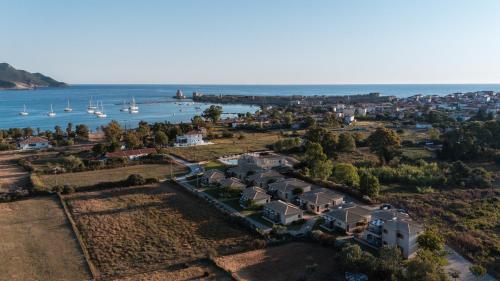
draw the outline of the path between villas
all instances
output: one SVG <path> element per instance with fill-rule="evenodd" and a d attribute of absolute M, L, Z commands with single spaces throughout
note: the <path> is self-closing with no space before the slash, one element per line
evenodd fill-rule
<path fill-rule="evenodd" d="M 268 232 L 272 230 L 272 228 L 257 221 L 251 218 L 245 216 L 235 209 L 221 201 L 206 193 L 194 187 L 189 184 L 187 178 L 194 175 L 201 173 L 204 171 L 203 167 L 198 163 L 192 163 L 174 156 L 170 155 L 174 161 L 182 165 L 186 166 L 191 170 L 188 174 L 175 178 L 175 180 L 178 184 L 187 189 L 191 192 L 197 194 L 202 197 L 206 198 L 210 202 L 217 207 L 220 206 L 231 214 L 245 219 L 258 228 L 265 232 Z"/>

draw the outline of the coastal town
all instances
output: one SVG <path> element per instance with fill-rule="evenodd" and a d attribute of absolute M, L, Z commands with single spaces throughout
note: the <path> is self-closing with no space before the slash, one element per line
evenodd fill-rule
<path fill-rule="evenodd" d="M 226 226 L 219 226 L 217 232 L 236 228 L 240 234 L 239 242 L 206 238 L 208 243 L 222 243 L 227 247 L 239 246 L 238 252 L 220 248 L 205 260 L 194 254 L 186 259 L 185 269 L 202 267 L 209 279 L 219 280 L 223 270 L 235 279 L 250 278 L 258 271 L 232 268 L 231 260 L 250 252 L 279 251 L 281 244 L 309 247 L 307 243 L 320 244 L 331 249 L 336 270 L 322 265 L 310 273 L 298 269 L 307 267 L 309 263 L 302 264 L 289 276 L 295 278 L 311 275 L 314 280 L 328 277 L 334 280 L 386 280 L 376 269 L 366 269 L 353 265 L 366 263 L 365 258 L 347 263 L 341 255 L 353 255 L 358 251 L 368 254 L 374 263 L 384 262 L 377 255 L 393 255 L 398 266 L 389 270 L 405 278 L 416 278 L 421 270 L 432 270 L 436 276 L 459 275 L 462 281 L 473 277 L 472 268 L 480 267 L 462 257 L 465 240 L 458 245 L 456 236 L 446 237 L 448 215 L 433 221 L 427 217 L 425 201 L 413 202 L 414 198 L 450 200 L 447 196 L 459 192 L 487 193 L 497 198 L 496 169 L 472 168 L 479 162 L 488 163 L 496 161 L 496 157 L 479 160 L 468 160 L 469 154 L 446 156 L 455 145 L 448 135 L 459 129 L 466 130 L 468 124 L 496 124 L 500 93 L 486 91 L 438 96 L 417 95 L 406 98 L 385 97 L 379 94 L 371 94 L 358 99 L 347 96 L 337 97 L 336 103 L 330 103 L 326 97 L 282 97 L 288 101 L 263 105 L 254 113 L 241 114 L 235 118 L 225 118 L 221 106 L 212 103 L 200 116 L 195 116 L 190 124 L 141 123 L 137 129 L 125 131 L 115 120 L 94 133 L 83 125 L 50 131 L 36 132 L 30 128 L 2 130 L 2 165 L 14 172 L 1 178 L 2 200 L 14 205 L 19 200 L 58 195 L 91 275 L 94 279 L 133 276 L 135 271 L 157 269 L 163 264 L 173 264 L 168 255 L 165 262 L 155 261 L 162 256 L 150 257 L 156 262 L 133 265 L 126 261 L 123 266 L 137 269 L 116 273 L 112 270 L 114 259 L 123 259 L 125 253 L 120 251 L 109 257 L 100 252 L 107 247 L 124 247 L 123 251 L 141 254 L 143 250 L 116 245 L 108 239 L 95 240 L 101 231 L 122 232 L 102 225 L 104 217 L 83 215 L 98 207 L 97 203 L 79 198 L 85 194 L 106 198 L 101 200 L 129 200 L 128 208 L 144 206 L 143 212 L 160 212 L 156 207 L 146 207 L 149 201 L 164 198 L 164 193 L 182 195 L 183 200 L 202 200 L 206 215 L 215 212 Z M 446 262 L 432 269 L 423 267 L 414 273 L 408 268 L 403 272 L 405 260 L 420 263 L 424 252 Z M 210 96 L 195 92 L 192 101 L 199 102 L 204 97 L 224 100 L 224 95 Z M 178 253 L 186 251 L 170 241 L 163 245 Z M 190 228 L 176 230 L 191 234 L 201 222 L 191 222 Z M 494 280 L 491 274 L 496 274 L 494 265 L 482 280 Z M 455 175 L 455 169 L 467 170 L 459 182 Z M 184 102 L 192 102 L 187 98 L 178 90 L 176 97 Z M 148 193 L 151 199 L 125 198 Z M 119 238 L 118 243 L 133 243 L 130 237 Z M 122 217 L 105 218 L 122 225 Z M 454 157 L 451 166 L 442 166 L 448 157 Z M 487 265 L 480 256 L 466 257 Z M 101 229 L 88 228 L 87 223 L 101 225 Z M 481 247 L 487 247 L 496 241 L 485 240 Z M 156 231 L 140 239 L 158 237 Z M 168 218 L 164 218 L 150 223 L 161 224 Z M 312 256 L 312 260 L 319 263 L 320 256 Z M 185 212 L 186 205 L 174 212 Z M 269 280 L 285 280 L 270 276 Z M 283 258 L 283 263 L 293 262 Z M 145 219 L 137 217 L 138 223 Z"/>

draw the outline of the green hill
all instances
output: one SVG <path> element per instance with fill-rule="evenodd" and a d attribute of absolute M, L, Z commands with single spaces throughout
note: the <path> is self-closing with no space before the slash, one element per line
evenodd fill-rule
<path fill-rule="evenodd" d="M 6 63 L 0 63 L 0 89 L 32 89 L 44 87 L 64 87 L 68 86 L 66 83 L 60 82 L 53 79 L 40 73 L 31 73 L 23 70 L 19 70 Z"/>

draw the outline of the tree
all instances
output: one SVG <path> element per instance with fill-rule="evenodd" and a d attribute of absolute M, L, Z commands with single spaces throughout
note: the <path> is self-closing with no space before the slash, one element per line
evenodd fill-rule
<path fill-rule="evenodd" d="M 327 159 L 327 156 L 323 153 L 323 149 L 319 143 L 309 142 L 307 145 L 305 154 L 304 159 L 304 164 L 308 169 L 311 176 L 315 178 L 319 178 L 325 180 L 331 175 L 332 171 L 333 165 L 331 161 Z"/>
<path fill-rule="evenodd" d="M 166 146 L 168 143 L 168 138 L 166 134 L 162 131 L 157 131 L 155 135 L 155 140 L 156 144 L 162 146 Z"/>
<path fill-rule="evenodd" d="M 398 152 L 398 148 L 400 147 L 400 139 L 396 132 L 390 129 L 380 127 L 368 137 L 367 141 L 370 146 L 370 150 L 378 155 L 381 163 L 383 164 L 390 161 Z"/>
<path fill-rule="evenodd" d="M 419 235 L 417 239 L 417 242 L 420 248 L 426 250 L 437 253 L 442 251 L 444 248 L 444 238 L 434 230 L 426 230 L 423 234 Z"/>
<path fill-rule="evenodd" d="M 141 148 L 143 145 L 143 143 L 136 132 L 130 131 L 128 131 L 125 137 L 125 142 L 128 148 L 134 149 Z"/>
<path fill-rule="evenodd" d="M 356 144 L 355 140 L 350 133 L 342 133 L 339 135 L 338 144 L 338 150 L 340 151 L 347 152 L 351 152 L 356 150 Z"/>
<path fill-rule="evenodd" d="M 338 145 L 338 140 L 336 135 L 331 132 L 327 132 L 329 133 L 324 134 L 321 144 L 325 153 L 328 157 L 333 157 L 335 154 L 336 149 Z"/>
<path fill-rule="evenodd" d="M 444 281 L 448 280 L 448 279 L 442 267 L 442 262 L 440 259 L 440 257 L 429 251 L 424 250 L 418 252 L 416 257 L 409 260 L 406 269 L 406 280 L 435 281 Z"/>
<path fill-rule="evenodd" d="M 96 155 L 100 155 L 104 154 L 107 150 L 105 145 L 100 143 L 97 144 L 92 147 L 93 154 L 94 153 Z"/>
<path fill-rule="evenodd" d="M 107 126 L 103 128 L 106 139 L 109 142 L 118 142 L 122 139 L 121 138 L 123 132 L 121 127 L 117 121 L 113 120 Z"/>
<path fill-rule="evenodd" d="M 357 265 L 361 260 L 363 256 L 363 254 L 362 250 L 359 245 L 355 244 L 347 244 L 349 245 L 343 247 L 340 253 L 341 260 L 344 264 L 345 267 L 349 269 L 354 269 L 358 266 Z"/>
<path fill-rule="evenodd" d="M 76 136 L 77 136 L 82 139 L 86 139 L 85 140 L 89 138 L 89 130 L 87 126 L 83 124 L 80 124 L 76 126 L 76 131 L 75 129 Z"/>
<path fill-rule="evenodd" d="M 347 163 L 341 163 L 336 165 L 335 164 L 333 171 L 333 178 L 334 178 L 336 182 L 345 184 L 351 186 L 358 186 L 359 184 L 359 176 L 357 170 L 358 169 L 351 164 Z"/>
<path fill-rule="evenodd" d="M 56 125 L 54 129 L 55 129 L 54 133 L 55 135 L 55 139 L 58 140 L 62 140 L 63 138 L 63 133 L 62 128 L 58 125 Z"/>
<path fill-rule="evenodd" d="M 205 122 L 201 116 L 197 115 L 195 115 L 191 120 L 191 124 L 192 122 L 193 126 L 200 128 L 198 127 L 205 127 Z"/>
<path fill-rule="evenodd" d="M 84 167 L 83 161 L 78 157 L 76 157 L 72 155 L 69 156 L 64 158 L 63 161 L 63 165 L 67 170 L 74 171 L 80 169 Z"/>
<path fill-rule="evenodd" d="M 360 190 L 363 195 L 366 195 L 370 197 L 370 198 L 374 198 L 378 196 L 380 189 L 380 184 L 378 178 L 368 172 L 362 172 L 360 175 Z"/>
<path fill-rule="evenodd" d="M 486 274 L 486 270 L 483 266 L 479 265 L 473 265 L 469 267 L 469 271 L 478 279 Z"/>
<path fill-rule="evenodd" d="M 73 135 L 73 124 L 70 122 L 67 124 L 66 133 L 68 137 L 72 137 Z"/>
<path fill-rule="evenodd" d="M 150 127 L 148 123 L 144 121 L 141 121 L 140 120 L 139 125 L 136 131 L 137 132 L 137 136 L 141 139 L 144 140 L 150 135 Z"/>
<path fill-rule="evenodd" d="M 220 118 L 222 113 L 222 108 L 221 106 L 211 105 L 209 108 L 205 109 L 202 115 L 205 119 L 207 119 L 211 120 L 212 123 L 216 123 Z"/>
<path fill-rule="evenodd" d="M 309 116 L 307 116 L 304 120 L 304 127 L 306 128 L 310 128 L 315 126 L 316 125 L 316 121 L 313 117 Z"/>

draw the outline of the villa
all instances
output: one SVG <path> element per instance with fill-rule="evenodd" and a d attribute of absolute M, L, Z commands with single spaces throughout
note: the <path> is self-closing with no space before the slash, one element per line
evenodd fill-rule
<path fill-rule="evenodd" d="M 305 182 L 294 178 L 289 178 L 291 179 L 287 179 L 269 184 L 267 189 L 271 192 L 275 192 L 276 196 L 280 199 L 285 201 L 290 202 L 294 199 L 300 194 L 305 192 L 309 192 L 311 189 L 311 185 Z"/>
<path fill-rule="evenodd" d="M 321 189 L 312 190 L 299 195 L 299 202 L 301 207 L 306 210 L 312 212 L 316 214 L 320 214 L 328 210 L 333 206 L 341 205 L 343 202 L 344 197 L 330 190 L 323 188 L 319 188 Z"/>
<path fill-rule="evenodd" d="M 238 179 L 233 177 L 230 178 L 225 178 L 220 180 L 219 183 L 220 187 L 231 189 L 243 189 L 247 186 Z"/>
<path fill-rule="evenodd" d="M 287 225 L 295 221 L 301 220 L 303 215 L 302 210 L 295 206 L 289 203 L 284 202 L 280 200 L 276 201 L 273 201 L 264 205 L 263 210 L 263 218 L 264 218 L 274 223 L 279 223 L 285 225 Z"/>
<path fill-rule="evenodd" d="M 186 147 L 191 146 L 202 145 L 206 144 L 203 139 L 203 132 L 199 130 L 193 130 L 188 132 L 183 135 L 180 135 L 176 137 L 175 146 L 180 147 Z"/>
<path fill-rule="evenodd" d="M 51 146 L 49 142 L 46 138 L 40 137 L 35 137 L 31 136 L 33 137 L 29 137 L 26 139 L 21 141 L 17 144 L 18 149 L 22 150 L 41 149 L 50 148 Z"/>
<path fill-rule="evenodd" d="M 379 210 L 372 213 L 372 218 L 367 227 L 362 234 L 362 239 L 366 242 L 375 247 L 390 246 L 395 246 L 399 248 L 404 258 L 412 258 L 418 249 L 417 237 L 423 232 L 423 227 L 419 224 L 413 221 L 407 214 L 392 210 Z"/>
<path fill-rule="evenodd" d="M 356 205 L 353 205 L 345 207 L 340 207 L 323 214 L 323 217 L 325 221 L 322 227 L 331 230 L 339 229 L 343 231 L 348 234 L 358 233 L 364 230 L 371 218 L 370 210 L 364 208 Z"/>
<path fill-rule="evenodd" d="M 258 171 L 253 174 L 248 176 L 247 181 L 252 184 L 256 186 L 258 186 L 262 188 L 267 188 L 268 184 L 279 181 L 284 179 L 284 178 L 280 173 L 273 170 L 266 170 L 262 171 Z"/>
<path fill-rule="evenodd" d="M 247 206 L 248 202 L 252 202 L 255 205 L 263 205 L 270 202 L 271 200 L 271 196 L 266 193 L 264 189 L 254 186 L 247 188 L 243 190 L 242 195 L 240 199 L 240 205 L 245 206 Z"/>
<path fill-rule="evenodd" d="M 210 170 L 204 173 L 201 179 L 202 184 L 209 185 L 218 184 L 221 180 L 225 178 L 225 177 L 224 173 L 216 169 L 212 169 L 214 170 Z"/>

